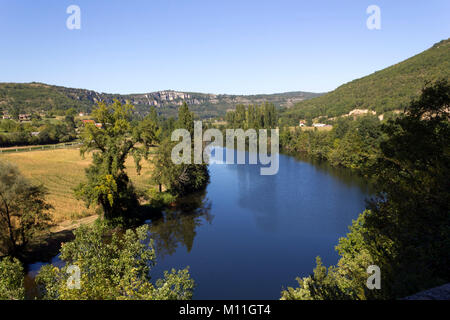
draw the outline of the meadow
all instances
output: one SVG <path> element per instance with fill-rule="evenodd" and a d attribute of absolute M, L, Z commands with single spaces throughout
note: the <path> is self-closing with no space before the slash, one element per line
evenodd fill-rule
<path fill-rule="evenodd" d="M 9 153 L 0 155 L 0 160 L 8 161 L 16 165 L 24 176 L 28 178 L 35 184 L 42 184 L 47 188 L 48 192 L 47 200 L 54 208 L 51 212 L 55 223 L 58 224 L 79 219 L 86 217 L 96 215 L 95 208 L 87 208 L 83 202 L 76 199 L 73 190 L 79 183 L 85 181 L 85 170 L 91 162 L 91 155 L 86 155 L 84 159 L 80 156 L 80 152 L 78 148 L 70 148 L 68 149 L 61 149 L 26 152 Z M 141 174 L 137 175 L 135 165 L 133 159 L 127 159 L 126 164 L 127 172 L 137 189 L 144 190 L 150 188 L 150 177 L 151 165 L 147 162 L 143 160 Z"/>

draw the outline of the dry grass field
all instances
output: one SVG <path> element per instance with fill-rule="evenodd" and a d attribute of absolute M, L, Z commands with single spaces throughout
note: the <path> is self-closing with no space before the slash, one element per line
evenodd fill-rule
<path fill-rule="evenodd" d="M 62 149 L 4 154 L 0 155 L 0 160 L 5 160 L 17 165 L 23 175 L 27 177 L 37 184 L 42 184 L 48 189 L 49 193 L 47 197 L 49 203 L 53 205 L 54 209 L 52 213 L 55 223 L 60 223 L 69 220 L 75 220 L 95 214 L 95 208 L 87 209 L 82 201 L 75 199 L 73 189 L 81 182 L 85 180 L 85 173 L 84 169 L 90 165 L 91 157 L 86 155 L 85 160 L 81 158 L 78 147 L 70 149 Z M 140 176 L 137 175 L 133 159 L 128 159 L 126 164 L 128 173 L 135 186 L 139 189 L 145 189 L 149 187 L 150 173 L 150 165 L 147 161 L 142 163 L 143 167 Z"/>

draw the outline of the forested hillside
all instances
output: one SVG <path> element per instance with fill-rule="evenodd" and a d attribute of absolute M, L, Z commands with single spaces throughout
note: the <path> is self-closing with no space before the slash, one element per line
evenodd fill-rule
<path fill-rule="evenodd" d="M 435 81 L 439 79 L 448 79 L 450 75 L 450 38 L 436 44 L 431 48 L 419 54 L 399 63 L 365 77 L 352 81 L 341 86 L 329 93 L 316 98 L 300 102 L 285 112 L 284 117 L 294 119 L 310 119 L 322 116 L 332 117 L 347 114 L 354 109 L 367 109 L 375 111 L 379 114 L 404 107 L 410 100 L 419 96 L 426 83 Z"/>

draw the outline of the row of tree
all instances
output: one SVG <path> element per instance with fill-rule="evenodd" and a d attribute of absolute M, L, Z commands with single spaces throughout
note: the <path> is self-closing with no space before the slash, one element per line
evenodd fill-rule
<path fill-rule="evenodd" d="M 369 115 L 358 118 L 354 120 L 350 118 L 339 118 L 333 122 L 333 127 L 331 131 L 309 130 L 305 130 L 299 127 L 295 128 L 285 126 L 281 128 L 280 135 L 280 144 L 284 150 L 289 153 L 305 153 L 312 157 L 329 161 L 334 166 L 340 166 L 363 171 L 372 165 L 378 156 L 380 149 L 380 144 L 384 137 L 381 123 L 376 116 Z"/>
<path fill-rule="evenodd" d="M 245 130 L 250 128 L 256 130 L 260 129 L 264 129 L 275 128 L 278 123 L 278 114 L 274 104 L 264 102 L 260 105 L 250 105 L 246 106 L 241 104 L 237 105 L 235 110 L 227 112 L 226 116 L 226 120 L 229 127 L 234 128 L 240 128 Z"/>
<path fill-rule="evenodd" d="M 38 145 L 60 143 L 68 142 L 76 139 L 75 123 L 69 119 L 58 123 L 52 123 L 48 121 L 34 121 L 30 123 L 21 123 L 11 120 L 0 120 L 0 147 L 20 146 L 29 145 Z"/>

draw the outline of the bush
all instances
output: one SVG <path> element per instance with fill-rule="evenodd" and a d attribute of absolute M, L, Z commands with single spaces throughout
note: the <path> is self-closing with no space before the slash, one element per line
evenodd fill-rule
<path fill-rule="evenodd" d="M 162 300 L 171 299 L 184 300 L 192 298 L 194 282 L 191 278 L 187 269 L 177 271 L 173 269 L 169 272 L 165 272 L 164 277 L 152 284 L 149 273 L 155 264 L 155 252 L 153 248 L 153 241 L 149 239 L 148 226 L 144 225 L 134 230 L 123 231 L 110 229 L 105 221 L 97 221 L 94 226 L 82 226 L 74 232 L 76 240 L 62 245 L 60 258 L 67 264 L 61 268 L 49 265 L 42 267 L 36 279 L 37 283 L 44 299 L 57 300 L 136 300 Z M 79 288 L 71 288 L 68 284 L 70 268 L 79 268 Z M 77 284 L 76 280 L 73 284 Z"/>
<path fill-rule="evenodd" d="M 7 257 L 0 260 L 0 300 L 21 300 L 25 298 L 24 279 L 24 271 L 22 265 L 19 260 Z"/>

